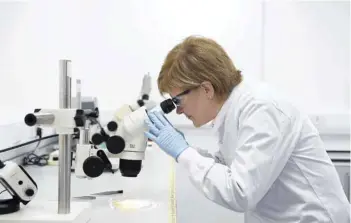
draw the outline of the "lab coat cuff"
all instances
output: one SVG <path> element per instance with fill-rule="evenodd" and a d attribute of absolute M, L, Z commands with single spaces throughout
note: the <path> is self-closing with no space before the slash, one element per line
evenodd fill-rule
<path fill-rule="evenodd" d="M 205 167 L 209 167 L 213 165 L 214 161 L 214 159 L 206 157 L 203 156 L 199 154 L 197 150 L 191 147 L 188 147 L 187 149 L 182 152 L 178 158 L 178 163 L 185 167 L 187 169 L 191 172 L 195 169 L 208 169 Z"/>

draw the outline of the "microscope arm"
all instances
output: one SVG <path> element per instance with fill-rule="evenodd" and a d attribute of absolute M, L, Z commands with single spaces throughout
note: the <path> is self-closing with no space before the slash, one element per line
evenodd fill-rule
<path fill-rule="evenodd" d="M 94 177 L 100 176 L 104 169 L 110 169 L 112 172 L 112 166 L 104 151 L 96 148 L 90 141 L 89 136 L 90 128 L 95 126 L 95 124 L 99 124 L 97 120 L 99 116 L 99 111 L 97 107 L 95 110 L 87 109 L 89 110 L 75 109 L 36 109 L 34 113 L 30 113 L 25 116 L 25 123 L 29 126 L 42 126 L 55 128 L 55 129 L 58 134 L 67 135 L 73 134 L 78 135 L 79 142 L 76 149 L 76 160 L 75 167 L 77 177 L 85 176 Z"/>

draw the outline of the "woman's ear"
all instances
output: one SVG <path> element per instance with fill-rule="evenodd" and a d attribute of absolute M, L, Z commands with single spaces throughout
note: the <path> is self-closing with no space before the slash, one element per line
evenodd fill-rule
<path fill-rule="evenodd" d="M 213 85 L 209 82 L 208 81 L 204 81 L 201 85 L 201 86 L 203 89 L 205 93 L 207 98 L 211 100 L 214 98 L 214 89 Z"/>

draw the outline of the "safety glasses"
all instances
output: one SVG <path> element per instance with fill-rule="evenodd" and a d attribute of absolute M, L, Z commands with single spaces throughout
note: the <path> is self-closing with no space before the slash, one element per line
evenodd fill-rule
<path fill-rule="evenodd" d="M 171 98 L 173 102 L 177 107 L 181 106 L 182 102 L 182 96 L 189 94 L 193 89 L 190 89 L 186 90 L 177 95 L 172 98 Z"/>

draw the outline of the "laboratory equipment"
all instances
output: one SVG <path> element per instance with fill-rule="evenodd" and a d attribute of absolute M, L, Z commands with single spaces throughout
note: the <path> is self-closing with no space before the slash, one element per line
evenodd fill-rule
<path fill-rule="evenodd" d="M 95 138 L 99 138 L 99 140 L 93 140 L 93 143 L 97 146 L 103 142 L 106 143 L 108 157 L 115 157 L 119 158 L 119 169 L 123 177 L 137 177 L 141 169 L 142 161 L 145 157 L 145 151 L 147 147 L 148 140 L 144 133 L 147 129 L 145 122 L 148 117 L 147 113 L 148 111 L 157 109 L 167 114 L 174 110 L 175 106 L 172 99 L 166 99 L 157 106 L 154 102 L 140 106 L 142 104 L 139 104 L 139 108 L 135 110 L 136 106 L 123 105 L 116 111 L 115 116 L 107 125 L 107 130 L 102 129 L 101 133 L 96 133 Z"/>
<path fill-rule="evenodd" d="M 0 199 L 0 215 L 16 212 L 20 210 L 20 203 L 27 205 L 35 196 L 37 194 L 38 188 L 36 183 L 23 167 L 11 161 L 7 161 L 4 163 L 0 160 L 0 182 L 9 193 L 11 194 L 12 198 L 8 199 Z"/>
<path fill-rule="evenodd" d="M 97 125 L 89 125 L 85 127 L 85 130 L 78 128 L 81 133 L 79 137 L 79 144 L 76 145 L 75 157 L 72 163 L 72 169 L 75 169 L 75 175 L 80 178 L 88 177 L 89 178 L 99 177 L 106 169 L 112 173 L 117 170 L 119 165 L 124 163 L 124 161 L 120 162 L 117 157 L 106 156 L 106 148 L 99 147 L 96 145 L 100 145 L 108 140 L 109 136 L 108 134 L 117 130 L 117 122 L 109 122 L 106 127 L 106 131 L 100 124 L 99 120 L 96 120 Z M 143 78 L 140 94 L 138 99 L 133 104 L 122 106 L 122 108 L 127 108 L 128 112 L 133 111 L 143 106 L 149 107 L 153 107 L 157 104 L 150 99 L 151 87 L 151 77 L 149 73 L 146 73 Z M 76 108 L 91 109 L 97 107 L 97 98 L 93 97 L 81 97 L 81 80 L 77 80 L 77 93 L 75 99 Z M 129 174 L 121 174 L 124 176 L 132 176 Z M 94 145 L 89 144 L 91 141 Z"/>
<path fill-rule="evenodd" d="M 76 153 L 75 168 L 76 176 L 81 177 L 83 172 L 90 177 L 95 177 L 100 176 L 105 169 L 111 170 L 112 166 L 104 151 L 95 147 L 94 145 L 90 143 L 89 133 L 90 123 L 95 123 L 99 115 L 98 109 L 93 110 L 89 109 L 88 110 L 78 109 L 36 109 L 34 113 L 30 113 L 25 116 L 25 123 L 29 126 L 54 127 L 58 134 L 71 134 L 79 132 L 79 142 L 76 148 Z"/>
<path fill-rule="evenodd" d="M 71 109 L 71 60 L 59 60 L 59 109 L 35 109 L 34 112 L 25 116 L 25 123 L 30 126 L 46 126 L 54 128 L 59 136 L 59 156 L 58 179 L 58 201 L 38 201 L 33 200 L 31 204 L 17 212 L 4 215 L 0 215 L 0 222 L 6 222 L 17 223 L 21 222 L 36 223 L 50 222 L 61 223 L 75 223 L 88 222 L 91 218 L 89 210 L 92 204 L 88 202 L 71 202 L 71 146 L 73 135 L 77 127 L 83 127 L 85 123 L 90 117 L 93 117 L 97 114 L 92 111 L 87 111 L 80 109 Z"/>
<path fill-rule="evenodd" d="M 151 77 L 149 73 L 148 73 L 144 75 L 141 88 L 140 94 L 138 99 L 133 103 L 129 105 L 124 105 L 117 110 L 116 115 L 120 117 L 124 115 L 134 111 L 144 106 L 148 109 L 152 108 L 156 106 L 156 102 L 152 100 L 150 100 L 151 86 L 152 85 L 151 81 Z M 101 128 L 93 134 L 92 135 L 91 141 L 96 145 L 100 145 L 104 142 L 106 142 L 109 137 L 109 132 L 115 132 L 117 129 L 117 123 L 115 122 L 109 122 L 106 126 L 105 128 Z M 77 93 L 77 98 L 81 95 Z M 117 117 L 113 117 L 117 119 L 119 118 Z M 76 88 L 79 89 L 81 88 Z"/>
<path fill-rule="evenodd" d="M 77 92 L 77 95 L 74 97 L 72 97 L 71 106 L 71 108 L 75 108 L 87 110 L 85 109 L 94 109 L 98 107 L 98 101 L 97 97 L 87 96 L 80 96 L 80 92 Z M 80 82 L 80 80 L 77 80 L 76 84 L 79 84 Z M 79 89 L 80 91 L 80 88 Z"/>
<path fill-rule="evenodd" d="M 75 176 L 79 178 L 83 178 L 87 177 L 92 178 L 99 177 L 103 173 L 105 169 L 107 169 L 114 173 L 111 163 L 104 150 L 98 148 L 92 144 L 88 143 L 80 144 L 77 144 L 75 160 Z"/>

